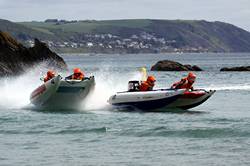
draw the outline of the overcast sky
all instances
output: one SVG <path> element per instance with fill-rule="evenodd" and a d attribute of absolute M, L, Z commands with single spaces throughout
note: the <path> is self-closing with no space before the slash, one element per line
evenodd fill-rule
<path fill-rule="evenodd" d="M 73 20 L 96 19 L 96 20 L 119 19 L 151 18 L 152 19 L 179 19 L 200 20 L 202 19 L 210 21 L 221 21 L 231 23 L 247 30 L 250 31 L 250 0 L 0 0 L 0 18 L 15 21 L 28 21 L 35 20 L 42 21 L 48 18 L 53 18 Z"/>

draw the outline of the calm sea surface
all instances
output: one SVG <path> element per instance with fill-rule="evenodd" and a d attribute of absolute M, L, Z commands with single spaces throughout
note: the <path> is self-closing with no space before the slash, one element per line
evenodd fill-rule
<path fill-rule="evenodd" d="M 219 72 L 220 67 L 250 65 L 250 54 L 179 54 L 99 55 L 91 54 L 91 55 L 68 54 L 63 56 L 70 69 L 77 67 L 84 69 L 86 75 L 94 75 L 96 79 L 96 87 L 94 93 L 86 100 L 86 104 L 78 110 L 59 111 L 37 110 L 29 102 L 29 96 L 33 89 L 41 84 L 40 77 L 47 71 L 42 63 L 22 76 L 12 79 L 1 79 L 0 90 L 0 165 L 73 165 L 114 165 L 166 165 L 170 166 L 191 165 L 223 165 L 227 166 L 244 165 L 250 165 L 250 72 Z M 174 60 L 186 64 L 199 65 L 205 71 L 196 73 L 198 77 L 194 87 L 218 90 L 209 100 L 200 106 L 187 111 L 175 110 L 163 110 L 157 113 L 133 112 L 129 110 L 116 110 L 107 104 L 108 97 L 117 91 L 126 90 L 128 80 L 138 78 L 138 69 L 144 65 L 149 71 L 151 66 L 159 60 L 165 59 Z M 187 74 L 186 72 L 148 72 L 157 77 L 157 88 L 169 87 L 174 82 Z M 70 73 L 61 73 L 65 76 Z"/>

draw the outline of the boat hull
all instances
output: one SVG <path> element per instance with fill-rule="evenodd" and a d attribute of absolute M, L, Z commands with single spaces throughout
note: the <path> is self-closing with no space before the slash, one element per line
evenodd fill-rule
<path fill-rule="evenodd" d="M 111 104 L 117 106 L 121 106 L 134 107 L 138 108 L 142 110 L 156 110 L 161 108 L 161 112 L 163 108 L 170 109 L 177 108 L 184 109 L 188 109 L 193 108 L 202 104 L 203 103 L 212 96 L 215 92 L 215 90 L 206 91 L 204 90 L 199 90 L 189 91 L 181 90 L 165 89 L 161 89 L 163 90 L 159 90 L 144 92 L 124 92 L 118 93 L 110 97 L 111 98 L 107 101 Z"/>
<path fill-rule="evenodd" d="M 186 92 L 179 98 L 173 102 L 169 105 L 167 106 L 170 108 L 175 108 L 188 109 L 196 107 L 200 105 L 210 98 L 215 92 L 215 90 L 206 91 L 204 90 L 194 90 L 196 91 Z"/>
<path fill-rule="evenodd" d="M 78 80 L 65 80 L 60 76 L 58 76 L 45 83 L 32 92 L 30 99 L 31 103 L 38 107 L 44 108 L 57 109 L 74 109 L 79 107 L 89 93 L 93 88 L 95 84 L 95 80 L 94 77 L 87 78 L 82 81 Z"/>
<path fill-rule="evenodd" d="M 142 92 L 123 92 L 117 93 L 109 98 L 108 102 L 112 105 L 118 106 L 122 106 L 133 107 L 145 110 L 149 110 L 161 108 L 166 107 L 171 103 L 178 99 L 184 92 L 184 90 L 172 90 L 168 89 L 168 90 L 163 89 L 161 90 L 150 91 Z"/>

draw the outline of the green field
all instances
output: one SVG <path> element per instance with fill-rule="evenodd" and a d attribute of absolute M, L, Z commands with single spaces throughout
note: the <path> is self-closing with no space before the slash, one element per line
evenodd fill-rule
<path fill-rule="evenodd" d="M 153 22 L 149 20 L 108 20 L 106 21 L 79 21 L 75 23 L 69 23 L 61 24 L 42 22 L 21 22 L 17 23 L 33 29 L 36 30 L 50 34 L 53 34 L 53 31 L 58 30 L 65 32 L 69 32 L 86 33 L 91 33 L 97 30 L 99 30 L 103 28 L 119 28 L 123 27 L 130 28 L 144 28 L 148 26 Z"/>
<path fill-rule="evenodd" d="M 104 20 L 100 21 L 92 20 L 77 21 L 73 22 L 68 21 L 64 22 L 56 21 L 58 22 L 39 22 L 35 21 L 29 22 L 19 22 L 15 23 L 5 20 L 0 20 L 0 30 L 10 32 L 16 39 L 23 41 L 28 39 L 37 38 L 42 40 L 61 41 L 72 41 L 77 43 L 78 41 L 83 39 L 85 34 L 110 34 L 118 36 L 122 39 L 129 38 L 133 35 L 139 35 L 142 33 L 152 34 L 158 38 L 163 38 L 167 41 L 176 41 L 176 47 L 182 47 L 197 48 L 199 47 L 206 48 L 212 51 L 219 52 L 246 52 L 250 51 L 250 33 L 242 29 L 230 24 L 221 22 L 210 22 L 202 20 L 161 20 L 139 19 L 132 19 L 130 20 Z"/>

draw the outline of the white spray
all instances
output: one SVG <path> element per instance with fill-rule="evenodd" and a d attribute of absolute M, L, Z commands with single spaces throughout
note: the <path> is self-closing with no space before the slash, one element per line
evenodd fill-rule
<path fill-rule="evenodd" d="M 92 110 L 101 109 L 107 107 L 109 107 L 108 101 L 109 97 L 117 92 L 126 91 L 128 87 L 128 81 L 131 80 L 141 80 L 142 76 L 141 73 L 137 72 L 126 73 L 126 75 L 120 73 L 106 72 L 97 72 L 93 74 L 95 75 L 96 84 L 93 92 L 89 96 L 84 103 L 83 108 L 85 110 Z"/>
<path fill-rule="evenodd" d="M 4 77 L 0 79 L 0 108 L 3 109 L 21 109 L 25 107 L 26 109 L 30 102 L 29 98 L 32 91 L 36 88 L 43 83 L 40 79 L 40 77 L 44 76 L 44 75 L 48 69 L 47 64 L 47 62 L 43 62 L 35 67 L 27 70 L 26 73 L 19 76 L 13 77 L 8 78 Z"/>
<path fill-rule="evenodd" d="M 1 78 L 0 83 L 0 109 L 19 109 L 26 108 L 30 103 L 29 98 L 31 92 L 41 84 L 40 77 L 44 75 L 48 69 L 46 63 L 42 63 L 35 68 L 32 68 L 32 71 L 28 71 L 24 74 L 20 76 L 12 78 Z M 137 71 L 124 73 L 115 72 L 108 70 L 98 71 L 93 74 L 96 80 L 96 85 L 94 90 L 92 94 L 88 97 L 84 103 L 84 105 L 80 110 L 95 110 L 102 109 L 109 106 L 107 102 L 110 96 L 114 94 L 119 91 L 127 91 L 127 84 L 129 80 L 141 80 L 143 74 Z M 212 85 L 208 87 L 205 87 L 205 89 L 226 90 L 250 90 L 250 84 L 239 84 L 235 85 Z"/>
<path fill-rule="evenodd" d="M 219 91 L 224 91 L 231 90 L 229 91 L 236 90 L 243 90 L 250 91 L 250 84 L 245 83 L 245 84 L 229 85 L 210 85 L 210 86 L 203 89 L 211 89 Z"/>

